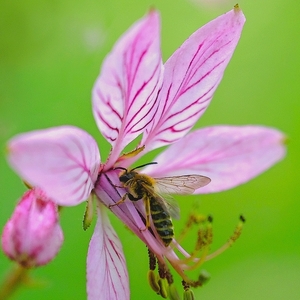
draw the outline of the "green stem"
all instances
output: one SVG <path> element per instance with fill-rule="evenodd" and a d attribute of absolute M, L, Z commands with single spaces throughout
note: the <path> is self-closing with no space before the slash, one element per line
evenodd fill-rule
<path fill-rule="evenodd" d="M 28 270 L 19 265 L 15 265 L 10 271 L 7 275 L 0 287 L 0 300 L 5 300 L 9 298 L 21 285 L 27 278 L 27 274 Z"/>

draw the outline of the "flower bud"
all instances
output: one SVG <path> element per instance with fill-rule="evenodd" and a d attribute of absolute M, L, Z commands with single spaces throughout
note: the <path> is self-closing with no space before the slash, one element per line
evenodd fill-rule
<path fill-rule="evenodd" d="M 39 189 L 33 189 L 26 192 L 18 203 L 12 216 L 7 223 L 4 228 L 2 236 L 2 246 L 3 250 L 8 257 L 26 268 L 36 267 L 46 264 L 54 258 L 58 252 L 63 242 L 63 235 L 62 230 L 58 222 L 58 214 L 57 205 L 53 202 Z"/>

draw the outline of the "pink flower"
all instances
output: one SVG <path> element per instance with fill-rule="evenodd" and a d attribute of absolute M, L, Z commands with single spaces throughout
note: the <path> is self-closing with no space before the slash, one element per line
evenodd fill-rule
<path fill-rule="evenodd" d="M 96 122 L 102 134 L 111 145 L 112 149 L 106 163 L 101 164 L 99 151 L 96 142 L 89 134 L 78 128 L 67 126 L 37 131 L 20 135 L 9 141 L 9 163 L 29 183 L 42 189 L 59 205 L 75 205 L 86 200 L 92 194 L 98 198 L 98 221 L 89 248 L 87 262 L 87 287 L 88 299 L 129 299 L 128 277 L 125 260 L 120 242 L 109 222 L 104 207 L 108 207 L 148 246 L 153 265 L 148 276 L 153 289 L 162 295 L 171 283 L 170 264 L 188 285 L 200 285 L 204 278 L 192 282 L 184 272 L 189 269 L 188 261 L 200 265 L 206 258 L 191 257 L 175 240 L 167 248 L 156 234 L 153 225 L 145 231 L 145 212 L 143 201 L 132 202 L 127 199 L 124 203 L 112 207 L 127 191 L 120 187 L 119 172 L 116 167 L 127 168 L 148 151 L 167 145 L 173 144 L 155 159 L 159 165 L 150 165 L 142 171 L 146 174 L 159 177 L 184 174 L 197 174 L 211 177 L 211 184 L 194 192 L 199 193 L 216 192 L 234 187 L 253 178 L 281 159 L 285 153 L 283 134 L 274 129 L 256 126 L 239 127 L 217 126 L 198 130 L 187 134 L 208 106 L 238 42 L 245 20 L 244 15 L 237 6 L 233 10 L 215 19 L 192 34 L 165 64 L 162 63 L 160 49 L 160 28 L 158 12 L 151 10 L 149 14 L 135 24 L 121 37 L 103 63 L 101 72 L 93 88 L 93 111 Z M 141 135 L 143 135 L 136 151 L 123 155 L 121 153 L 125 146 Z M 160 271 L 160 280 L 152 274 L 157 261 Z M 175 251 L 179 250 L 187 259 L 180 259 Z"/>
<path fill-rule="evenodd" d="M 57 205 L 47 198 L 44 193 L 37 189 L 33 189 L 25 193 L 18 204 L 12 216 L 4 227 L 2 238 L 2 246 L 3 250 L 8 257 L 26 268 L 41 266 L 46 264 L 54 258 L 58 252 L 63 242 L 63 234 L 60 226 L 58 222 L 58 214 Z"/>

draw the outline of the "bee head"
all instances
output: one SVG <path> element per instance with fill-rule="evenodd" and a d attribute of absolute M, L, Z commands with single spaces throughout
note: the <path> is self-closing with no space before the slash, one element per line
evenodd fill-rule
<path fill-rule="evenodd" d="M 129 180 L 133 178 L 134 176 L 135 175 L 131 173 L 133 172 L 128 172 L 127 168 L 126 170 L 122 171 L 119 176 L 119 178 L 120 182 L 125 183 Z"/>
<path fill-rule="evenodd" d="M 157 164 L 156 162 L 152 162 L 150 163 L 149 163 L 136 167 L 135 168 L 128 171 L 126 168 L 120 167 L 116 167 L 115 170 L 117 169 L 121 169 L 122 170 L 119 176 L 119 178 L 120 182 L 125 183 L 130 180 L 134 178 L 137 173 L 133 170 L 152 164 Z"/>
<path fill-rule="evenodd" d="M 121 173 L 119 174 L 119 178 L 120 182 L 124 183 L 123 184 L 130 180 L 130 179 L 134 178 L 134 177 L 136 173 L 137 172 L 135 172 L 131 170 L 129 171 L 125 168 L 119 167 L 114 169 L 122 169 Z"/>

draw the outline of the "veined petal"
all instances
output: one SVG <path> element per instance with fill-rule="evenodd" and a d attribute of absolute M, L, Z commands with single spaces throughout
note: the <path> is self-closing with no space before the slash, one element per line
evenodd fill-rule
<path fill-rule="evenodd" d="M 121 244 L 115 232 L 110 223 L 103 206 L 97 209 L 98 213 L 98 219 L 96 227 L 89 246 L 87 261 L 87 288 L 88 300 L 96 300 L 100 299 L 105 300 L 127 300 L 130 298 L 129 293 L 129 284 L 126 264 Z"/>
<path fill-rule="evenodd" d="M 218 85 L 222 78 L 226 67 L 229 62 L 237 44 L 245 21 L 245 17 L 240 9 L 236 8 L 208 23 L 191 35 L 175 53 L 170 58 L 165 65 L 164 77 L 162 89 L 159 95 L 159 101 L 160 105 L 159 110 L 155 118 L 155 125 L 151 131 L 144 134 L 142 144 L 146 144 L 146 149 L 149 150 L 172 143 L 181 138 L 192 128 L 195 123 L 204 112 L 208 106 Z"/>
<path fill-rule="evenodd" d="M 162 65 L 160 49 L 160 24 L 158 12 L 151 10 L 148 15 L 136 23 L 124 34 L 104 61 L 102 71 L 95 84 L 93 91 L 93 110 L 94 116 L 100 131 L 114 148 L 111 154 L 111 161 L 115 162 L 120 152 L 126 145 L 143 132 L 144 128 L 151 122 L 157 109 L 157 104 L 156 100 L 158 90 L 161 86 L 162 70 Z"/>
<path fill-rule="evenodd" d="M 63 126 L 21 134 L 11 139 L 8 144 L 8 160 L 15 171 L 26 181 L 31 185 L 39 187 L 54 201 L 60 205 L 75 205 L 85 200 L 89 197 L 91 191 L 97 178 L 100 166 L 100 156 L 97 144 L 93 138 L 86 132 L 78 128 L 70 126 Z"/>
<path fill-rule="evenodd" d="M 154 160 L 159 165 L 150 165 L 142 171 L 154 177 L 159 177 L 183 174 L 199 174 L 211 178 L 211 182 L 206 186 L 197 190 L 196 193 L 205 193 L 216 192 L 229 189 L 247 181 L 261 173 L 283 158 L 286 151 L 284 144 L 285 136 L 280 132 L 271 128 L 256 126 L 242 126 L 238 127 L 230 126 L 214 126 L 192 132 L 182 139 L 172 145 Z"/>

